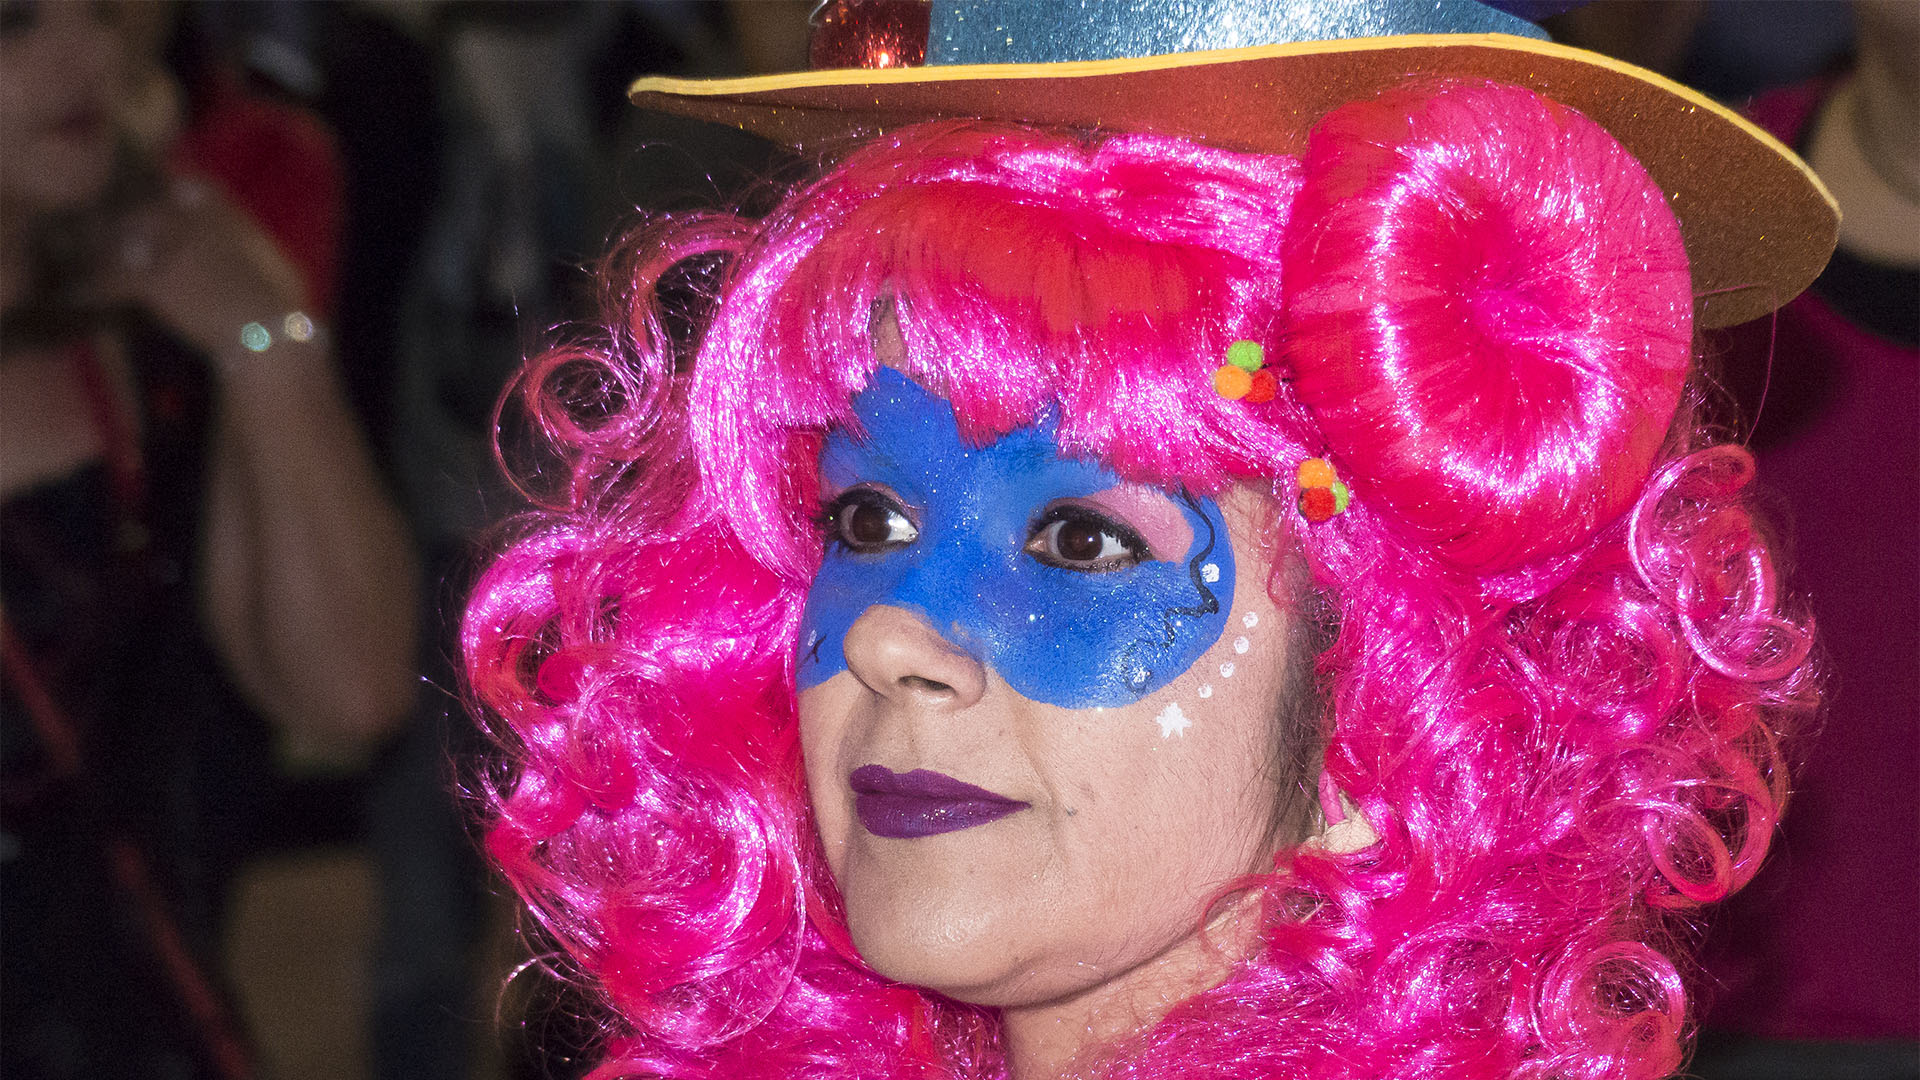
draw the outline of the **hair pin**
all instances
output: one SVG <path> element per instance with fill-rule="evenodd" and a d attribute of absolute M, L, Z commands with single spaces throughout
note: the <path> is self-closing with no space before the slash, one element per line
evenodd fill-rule
<path fill-rule="evenodd" d="M 1220 395 L 1230 400 L 1242 400 L 1256 404 L 1271 401 L 1277 392 L 1278 380 L 1274 372 L 1265 366 L 1264 349 L 1257 341 L 1239 340 L 1230 345 L 1226 354 L 1226 363 L 1217 368 L 1213 375 L 1214 387 Z"/>
<path fill-rule="evenodd" d="M 1297 484 L 1300 489 L 1297 501 L 1299 512 L 1309 521 L 1315 523 L 1322 522 L 1345 511 L 1351 500 L 1351 492 L 1347 485 L 1339 479 L 1331 462 L 1327 458 L 1316 457 L 1303 460 L 1297 471 Z"/>

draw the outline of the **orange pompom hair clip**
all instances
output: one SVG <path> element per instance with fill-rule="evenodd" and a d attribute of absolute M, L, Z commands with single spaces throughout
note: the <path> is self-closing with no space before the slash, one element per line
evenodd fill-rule
<path fill-rule="evenodd" d="M 1297 499 L 1298 509 L 1302 516 L 1312 523 L 1322 522 L 1345 511 L 1351 500 L 1351 492 L 1347 485 L 1339 479 L 1333 465 L 1326 458 L 1317 457 L 1304 460 L 1297 471 L 1297 484 L 1300 490 Z"/>

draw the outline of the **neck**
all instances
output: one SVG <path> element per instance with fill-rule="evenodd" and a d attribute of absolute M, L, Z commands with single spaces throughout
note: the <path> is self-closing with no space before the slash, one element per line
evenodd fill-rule
<path fill-rule="evenodd" d="M 1103 1051 L 1148 1028 L 1179 1003 L 1224 981 L 1236 960 L 1249 955 L 1258 944 L 1259 902 L 1255 895 L 1243 895 L 1228 902 L 1203 933 L 1193 933 L 1137 967 L 1076 994 L 1036 1004 L 1002 1008 L 1002 1033 L 1012 1080 L 1089 1080 L 1100 1073 Z"/>

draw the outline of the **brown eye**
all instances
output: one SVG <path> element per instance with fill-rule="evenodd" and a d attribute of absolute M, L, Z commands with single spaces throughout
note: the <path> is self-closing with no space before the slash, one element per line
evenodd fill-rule
<path fill-rule="evenodd" d="M 849 508 L 845 514 L 845 531 L 850 541 L 856 544 L 873 545 L 886 542 L 892 534 L 891 514 L 884 508 L 873 504 L 860 504 Z"/>
<path fill-rule="evenodd" d="M 918 530 L 900 507 L 885 495 L 871 489 L 855 489 L 840 496 L 828 509 L 829 538 L 855 553 L 874 553 L 903 546 L 918 538 Z"/>
<path fill-rule="evenodd" d="M 1066 504 L 1054 507 L 1033 527 L 1024 550 L 1047 565 L 1084 572 L 1104 572 L 1122 569 L 1152 558 L 1148 546 L 1135 530 L 1078 504 Z"/>
<path fill-rule="evenodd" d="M 1101 555 L 1103 534 L 1098 525 L 1086 518 L 1060 522 L 1054 538 L 1058 553 L 1062 558 L 1072 561 L 1090 561 Z"/>

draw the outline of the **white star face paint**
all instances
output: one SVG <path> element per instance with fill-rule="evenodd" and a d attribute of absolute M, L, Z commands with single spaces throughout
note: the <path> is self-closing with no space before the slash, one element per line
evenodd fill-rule
<path fill-rule="evenodd" d="M 1169 738 L 1177 735 L 1184 736 L 1192 721 L 1184 715 L 1177 702 L 1169 702 L 1156 718 L 1162 738 Z"/>

